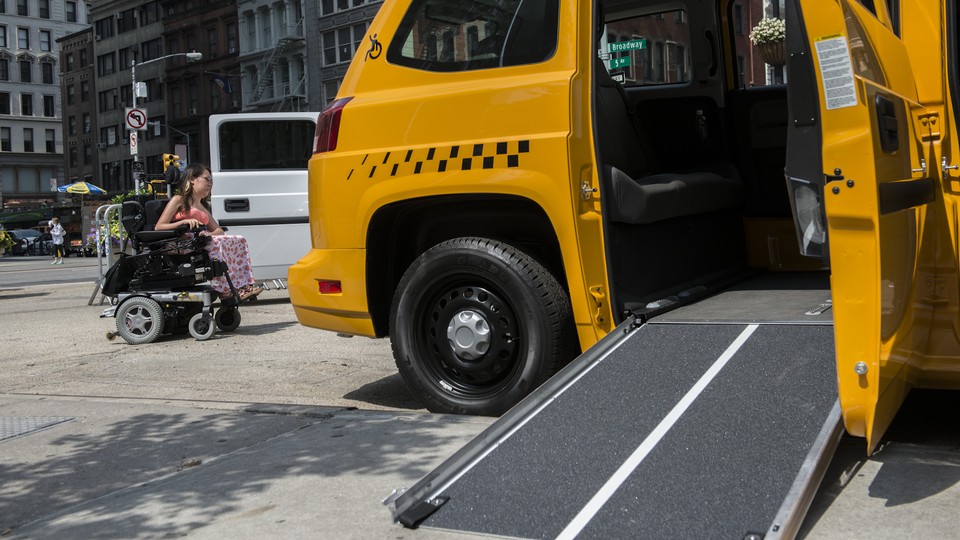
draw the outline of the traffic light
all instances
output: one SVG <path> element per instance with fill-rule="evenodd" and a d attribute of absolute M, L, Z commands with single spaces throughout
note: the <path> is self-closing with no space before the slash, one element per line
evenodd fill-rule
<path fill-rule="evenodd" d="M 162 154 L 164 168 L 163 168 L 165 172 L 171 165 L 179 169 L 180 164 L 179 162 L 180 158 L 177 154 Z"/>
<path fill-rule="evenodd" d="M 166 153 L 162 155 L 164 167 L 164 178 L 169 187 L 174 187 L 178 186 L 180 178 L 180 158 L 178 155 Z"/>

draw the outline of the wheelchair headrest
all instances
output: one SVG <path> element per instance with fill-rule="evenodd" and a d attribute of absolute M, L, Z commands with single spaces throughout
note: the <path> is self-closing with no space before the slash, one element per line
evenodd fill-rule
<path fill-rule="evenodd" d="M 128 237 L 131 237 L 143 229 L 145 218 L 144 208 L 140 201 L 134 199 L 130 199 L 122 202 L 121 213 L 121 224 L 126 232 Z"/>

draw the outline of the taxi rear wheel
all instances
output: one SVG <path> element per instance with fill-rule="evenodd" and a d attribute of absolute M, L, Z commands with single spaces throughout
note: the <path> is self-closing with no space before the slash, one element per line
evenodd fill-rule
<path fill-rule="evenodd" d="M 498 415 L 509 409 L 571 359 L 576 351 L 575 332 L 567 294 L 553 275 L 529 255 L 505 243 L 482 238 L 468 237 L 446 241 L 426 251 L 410 267 L 401 279 L 391 307 L 391 340 L 398 369 L 409 388 L 433 411 L 459 414 Z"/>

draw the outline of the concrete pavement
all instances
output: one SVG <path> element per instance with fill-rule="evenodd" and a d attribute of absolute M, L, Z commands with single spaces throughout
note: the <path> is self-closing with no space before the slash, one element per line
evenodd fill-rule
<path fill-rule="evenodd" d="M 246 308 L 240 330 L 202 342 L 174 335 L 140 347 L 102 338 L 113 322 L 97 318 L 102 307 L 85 305 L 93 284 L 4 286 L 6 276 L 23 282 L 27 269 L 4 275 L 0 266 L 0 419 L 3 432 L 20 434 L 0 440 L 0 536 L 19 538 L 149 538 L 186 535 L 203 538 L 436 538 L 463 537 L 450 531 L 408 530 L 393 524 L 380 501 L 395 488 L 409 486 L 485 428 L 492 419 L 427 414 L 411 398 L 396 375 L 386 341 L 338 338 L 297 325 L 280 291 L 269 291 L 263 303 Z M 954 412 L 960 409 L 958 393 L 917 393 L 898 417 L 879 452 L 865 460 L 862 440 L 845 439 L 800 534 L 807 538 L 897 538 L 920 535 L 942 538 L 960 537 L 960 425 Z M 23 431 L 46 420 L 64 420 L 36 431 Z"/>

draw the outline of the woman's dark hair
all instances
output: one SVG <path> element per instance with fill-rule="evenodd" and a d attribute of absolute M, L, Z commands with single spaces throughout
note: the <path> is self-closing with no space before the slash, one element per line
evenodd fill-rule
<path fill-rule="evenodd" d="M 205 173 L 209 173 L 210 169 L 205 164 L 199 163 L 195 163 L 187 166 L 184 170 L 180 180 L 179 190 L 181 197 L 179 212 L 187 213 L 192 206 L 194 195 L 192 181 Z M 212 208 L 210 204 L 209 198 L 200 200 L 201 204 L 212 214 Z"/>

